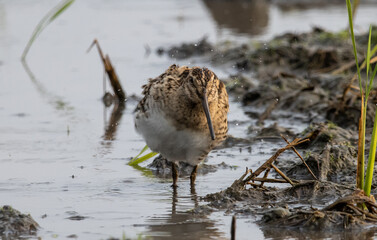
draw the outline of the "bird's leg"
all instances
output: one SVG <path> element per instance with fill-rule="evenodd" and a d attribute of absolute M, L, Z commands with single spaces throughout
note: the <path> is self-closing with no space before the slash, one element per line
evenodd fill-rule
<path fill-rule="evenodd" d="M 176 164 L 173 162 L 171 162 L 171 168 L 173 181 L 173 185 L 172 185 L 174 188 L 178 186 L 177 185 L 178 173 Z"/>
<path fill-rule="evenodd" d="M 198 165 L 195 165 L 191 173 L 190 178 L 190 182 L 192 187 L 194 186 L 196 178 L 197 171 Z"/>

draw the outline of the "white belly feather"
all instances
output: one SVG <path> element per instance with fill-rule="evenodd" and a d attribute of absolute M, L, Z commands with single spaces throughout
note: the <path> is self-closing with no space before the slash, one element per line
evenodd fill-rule
<path fill-rule="evenodd" d="M 211 140 L 209 135 L 199 132 L 195 132 L 188 129 L 178 131 L 169 120 L 165 118 L 164 114 L 160 111 L 156 109 L 151 109 L 148 113 L 148 119 L 141 115 L 141 114 L 135 118 L 135 125 L 137 130 L 144 138 L 148 146 L 152 151 L 161 153 L 166 158 L 170 161 L 182 161 L 196 166 L 199 162 L 199 157 L 208 151 Z"/>

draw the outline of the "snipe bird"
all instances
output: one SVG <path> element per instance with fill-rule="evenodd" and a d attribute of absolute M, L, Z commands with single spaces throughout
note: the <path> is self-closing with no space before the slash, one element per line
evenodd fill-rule
<path fill-rule="evenodd" d="M 227 119 L 227 115 L 229 108 L 227 91 L 223 82 L 221 82 L 213 72 L 206 68 L 191 67 L 172 65 L 162 74 L 156 78 L 150 79 L 148 83 L 142 87 L 144 96 L 136 108 L 135 113 L 135 126 L 137 131 L 142 135 L 150 149 L 155 152 L 158 152 L 172 163 L 172 168 L 173 186 L 177 186 L 178 173 L 176 163 L 179 161 L 187 163 L 194 166 L 190 178 L 192 186 L 195 182 L 197 169 L 200 162 L 205 159 L 210 151 L 226 139 L 228 128 Z"/>

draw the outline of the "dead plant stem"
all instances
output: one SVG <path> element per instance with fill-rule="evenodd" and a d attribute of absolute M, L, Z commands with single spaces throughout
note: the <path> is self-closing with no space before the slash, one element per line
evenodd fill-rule
<path fill-rule="evenodd" d="M 290 148 L 294 151 L 304 164 L 308 170 L 309 172 L 315 180 L 319 180 L 318 179 L 311 170 L 310 168 L 302 157 L 298 152 L 295 147 Z M 289 143 L 289 142 L 282 134 L 281 136 L 285 141 L 288 145 Z"/>
<path fill-rule="evenodd" d="M 288 177 L 279 169 L 272 163 L 271 162 L 272 169 L 273 167 L 275 171 L 284 179 L 290 184 L 293 186 L 294 186 L 294 184 L 289 177 Z"/>

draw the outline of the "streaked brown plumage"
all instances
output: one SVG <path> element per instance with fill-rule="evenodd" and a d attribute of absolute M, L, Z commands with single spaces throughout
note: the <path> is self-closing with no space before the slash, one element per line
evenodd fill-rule
<path fill-rule="evenodd" d="M 224 85 L 217 77 L 214 73 L 206 68 L 195 67 L 191 68 L 184 66 L 180 67 L 176 65 L 172 65 L 162 74 L 159 77 L 149 80 L 148 84 L 143 86 L 143 98 L 139 103 L 136 109 L 135 120 L 135 126 L 138 132 L 141 134 L 152 151 L 159 152 L 172 163 L 173 185 L 176 185 L 177 177 L 177 173 L 175 163 L 179 161 L 185 162 L 195 166 L 191 176 L 191 184 L 195 182 L 197 165 L 204 159 L 213 148 L 225 140 L 228 131 L 227 122 L 227 114 L 229 109 L 228 100 L 228 96 Z"/>

